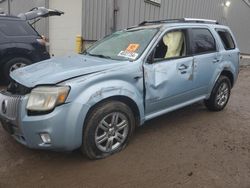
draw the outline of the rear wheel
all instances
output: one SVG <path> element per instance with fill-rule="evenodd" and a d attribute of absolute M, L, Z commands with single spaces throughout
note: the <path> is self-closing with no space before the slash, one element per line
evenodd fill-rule
<path fill-rule="evenodd" d="M 215 85 L 212 91 L 211 95 L 209 99 L 204 101 L 205 104 L 208 109 L 212 111 L 220 111 L 224 109 L 227 104 L 230 97 L 231 89 L 231 83 L 228 77 L 224 76 L 220 76 Z"/>
<path fill-rule="evenodd" d="M 5 82 L 9 82 L 11 80 L 10 75 L 10 73 L 17 69 L 28 65 L 32 63 L 31 62 L 29 59 L 20 57 L 15 57 L 11 59 L 6 62 L 4 66 L 4 71 L 3 75 L 4 73 L 4 78 Z"/>
<path fill-rule="evenodd" d="M 115 101 L 111 101 L 109 102 L 103 103 L 99 105 L 88 115 L 83 134 L 83 143 L 81 148 L 82 152 L 86 154 L 88 158 L 93 159 L 99 159 L 104 158 L 120 151 L 126 146 L 128 142 L 134 131 L 135 125 L 135 119 L 131 109 L 125 104 L 121 102 Z"/>

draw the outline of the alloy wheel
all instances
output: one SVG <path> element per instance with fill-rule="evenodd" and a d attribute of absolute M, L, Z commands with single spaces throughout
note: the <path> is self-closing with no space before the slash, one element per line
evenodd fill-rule
<path fill-rule="evenodd" d="M 129 122 L 126 116 L 123 114 L 119 112 L 113 112 L 104 117 L 100 122 L 97 127 L 95 133 L 95 143 L 98 149 L 102 151 L 103 152 L 109 153 L 115 150 L 121 146 L 125 141 L 127 138 L 129 130 Z"/>
<path fill-rule="evenodd" d="M 216 100 L 217 105 L 222 106 L 224 106 L 226 104 L 229 97 L 229 87 L 227 83 L 223 82 L 220 86 L 217 93 Z"/>

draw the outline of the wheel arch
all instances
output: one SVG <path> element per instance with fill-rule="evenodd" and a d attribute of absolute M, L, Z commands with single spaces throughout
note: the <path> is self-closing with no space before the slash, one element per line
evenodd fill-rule
<path fill-rule="evenodd" d="M 33 62 L 33 58 L 27 54 L 24 54 L 16 52 L 14 53 L 7 53 L 2 56 L 3 57 L 0 61 L 0 79 L 1 81 L 4 80 L 5 76 L 3 75 L 5 75 L 4 70 L 6 69 L 7 63 L 11 60 L 15 58 L 23 58 L 28 60 L 32 63 Z"/>
<path fill-rule="evenodd" d="M 34 51 L 34 47 L 30 44 L 22 43 L 13 43 L 10 45 L 11 44 L 1 45 L 2 54 L 1 52 L 1 61 L 0 59 L 1 64 L 0 66 L 3 66 L 4 63 L 14 57 L 17 57 L 29 59 L 30 61 L 34 61 L 35 59 L 34 55 L 31 53 Z"/>
<path fill-rule="evenodd" d="M 2 71 L 3 71 L 3 70 L 5 67 L 7 62 L 14 58 L 23 58 L 27 59 L 32 62 L 33 62 L 33 59 L 31 55 L 21 53 L 17 52 L 13 53 L 6 53 L 0 61 L 0 67 Z M 3 75 L 3 72 L 2 73 Z"/>
<path fill-rule="evenodd" d="M 27 59 L 31 61 L 33 61 L 33 57 L 31 55 L 24 53 L 19 52 L 16 52 L 12 53 L 7 53 L 2 57 L 4 57 L 1 61 L 1 66 L 4 66 L 6 62 L 12 59 L 13 58 L 23 58 Z"/>
<path fill-rule="evenodd" d="M 141 91 L 135 85 L 123 80 L 112 80 L 96 81 L 96 79 L 92 80 L 90 77 L 88 84 L 84 84 L 76 87 L 72 86 L 72 91 L 69 96 L 66 102 L 73 103 L 71 112 L 72 114 L 71 118 L 68 118 L 67 122 L 72 123 L 72 117 L 76 122 L 76 127 L 73 132 L 74 138 L 71 140 L 77 139 L 78 146 L 81 142 L 82 144 L 82 139 L 83 133 L 86 127 L 86 123 L 88 120 L 89 115 L 96 107 L 102 103 L 110 101 L 119 101 L 124 103 L 128 105 L 136 116 L 136 120 L 138 125 L 142 125 L 145 121 L 143 100 Z"/>
<path fill-rule="evenodd" d="M 234 76 L 232 72 L 226 69 L 225 69 L 221 72 L 220 76 L 225 76 L 229 78 L 231 85 L 232 88 L 234 85 Z"/>
<path fill-rule="evenodd" d="M 86 123 L 86 121 L 93 110 L 98 106 L 104 103 L 110 102 L 112 101 L 116 101 L 121 102 L 127 105 L 132 111 L 135 116 L 136 124 L 136 126 L 139 126 L 141 121 L 141 117 L 139 108 L 134 100 L 126 96 L 120 95 L 114 95 L 116 96 L 111 96 L 103 99 L 98 102 L 89 108 L 84 121 L 84 126 Z"/>
<path fill-rule="evenodd" d="M 214 86 L 220 77 L 221 76 L 225 76 L 229 78 L 231 85 L 231 89 L 234 85 L 236 80 L 234 72 L 234 68 L 233 70 L 229 65 L 228 67 L 222 66 L 224 67 L 219 67 L 215 73 L 213 77 L 212 82 L 210 84 L 207 96 L 206 97 L 207 100 L 209 98 L 214 87 Z"/>

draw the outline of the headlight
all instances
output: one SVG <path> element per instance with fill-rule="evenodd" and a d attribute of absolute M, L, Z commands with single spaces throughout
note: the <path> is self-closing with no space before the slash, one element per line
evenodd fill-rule
<path fill-rule="evenodd" d="M 28 100 L 27 106 L 27 110 L 34 111 L 48 111 L 53 109 L 58 105 L 63 104 L 66 100 L 67 97 L 70 90 L 70 88 L 66 86 L 67 87 L 38 87 L 32 90 Z"/>

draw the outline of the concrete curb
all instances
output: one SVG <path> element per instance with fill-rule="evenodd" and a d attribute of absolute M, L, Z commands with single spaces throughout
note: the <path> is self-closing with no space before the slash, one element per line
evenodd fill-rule
<path fill-rule="evenodd" d="M 240 67 L 250 66 L 250 58 L 244 58 L 243 56 L 243 60 L 242 58 L 240 62 Z M 249 57 L 249 56 L 248 55 L 248 57 Z"/>

